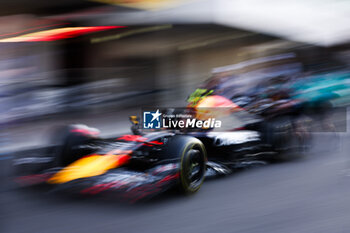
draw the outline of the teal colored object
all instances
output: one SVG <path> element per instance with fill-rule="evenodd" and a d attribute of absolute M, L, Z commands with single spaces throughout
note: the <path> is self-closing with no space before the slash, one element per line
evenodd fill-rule
<path fill-rule="evenodd" d="M 328 74 L 311 76 L 301 79 L 295 82 L 292 86 L 292 95 L 291 93 L 293 99 L 301 99 L 308 103 L 307 104 L 312 106 L 320 103 L 329 101 L 333 102 L 336 100 L 343 105 L 349 104 L 348 100 L 350 96 L 350 73 L 331 73 L 333 74 Z M 343 99 L 343 101 L 339 101 L 338 99 Z"/>

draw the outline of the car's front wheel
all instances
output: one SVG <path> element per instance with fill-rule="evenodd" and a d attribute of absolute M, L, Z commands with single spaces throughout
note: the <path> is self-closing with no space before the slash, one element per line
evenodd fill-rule
<path fill-rule="evenodd" d="M 88 154 L 92 152 L 92 151 L 89 147 L 85 148 L 80 148 L 80 146 L 86 144 L 91 141 L 96 139 L 99 132 L 97 129 L 91 128 L 84 125 L 69 125 L 65 126 L 60 126 L 55 128 L 52 133 L 51 140 L 52 142 L 54 139 L 56 145 L 53 154 L 56 160 L 57 166 L 65 166 Z"/>

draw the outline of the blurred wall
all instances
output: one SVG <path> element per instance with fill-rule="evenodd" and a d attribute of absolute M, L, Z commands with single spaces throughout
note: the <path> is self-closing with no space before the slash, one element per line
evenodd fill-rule
<path fill-rule="evenodd" d="M 0 58 L 0 62 L 11 58 L 14 63 L 16 78 L 6 75 L 6 69 L 1 70 L 2 76 L 6 77 L 14 88 L 11 99 L 13 103 L 8 105 L 13 108 L 4 120 L 31 117 L 36 117 L 40 115 L 87 110 L 109 111 L 113 109 L 148 106 L 185 106 L 188 95 L 201 83 L 212 76 L 213 69 L 259 58 L 284 53 L 290 53 L 297 54 L 295 60 L 287 62 L 295 64 L 310 60 L 316 54 L 325 54 L 320 48 L 283 40 L 273 37 L 216 25 L 164 25 L 161 30 L 149 32 L 132 34 L 142 29 L 155 28 L 151 26 L 133 27 L 125 29 L 129 36 L 119 37 L 120 30 L 111 31 L 91 34 L 70 39 L 47 42 L 13 43 L 4 43 L 0 45 L 8 58 Z M 262 75 L 256 71 L 277 64 L 262 63 L 257 66 L 241 69 L 238 73 L 245 73 L 241 80 L 248 83 L 255 80 L 256 76 Z M 115 35 L 117 39 L 105 40 L 94 40 L 98 38 L 107 38 Z M 283 67 L 295 71 L 295 67 Z M 31 69 L 22 69 L 27 66 Z M 26 87 L 25 91 L 21 86 Z"/>

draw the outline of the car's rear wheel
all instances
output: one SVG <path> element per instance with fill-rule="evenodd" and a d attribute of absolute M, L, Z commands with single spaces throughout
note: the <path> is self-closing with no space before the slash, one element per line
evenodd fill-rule
<path fill-rule="evenodd" d="M 185 193 L 189 194 L 197 192 L 200 188 L 204 180 L 206 169 L 206 151 L 204 146 L 202 142 L 194 137 L 178 135 L 172 138 L 169 142 L 167 148 L 167 154 L 178 159 L 179 161 L 179 179 L 178 186 L 180 190 Z"/>

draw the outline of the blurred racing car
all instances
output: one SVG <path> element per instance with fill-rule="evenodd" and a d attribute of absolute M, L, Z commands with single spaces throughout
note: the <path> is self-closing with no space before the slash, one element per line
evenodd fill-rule
<path fill-rule="evenodd" d="M 52 185 L 56 191 L 93 195 L 103 193 L 121 196 L 133 201 L 152 197 L 169 189 L 176 188 L 185 194 L 194 193 L 200 189 L 205 178 L 230 174 L 237 169 L 265 164 L 267 160 L 281 158 L 281 154 L 289 158 L 303 153 L 307 144 L 307 132 L 303 129 L 304 124 L 293 118 L 284 117 L 267 121 L 248 113 L 243 109 L 236 109 L 225 116 L 228 130 L 218 132 L 210 128 L 190 131 L 186 130 L 162 130 L 154 132 L 146 132 L 138 127 L 139 123 L 137 117 L 131 117 L 133 134 L 119 136 L 111 138 L 99 138 L 99 130 L 82 125 L 70 125 L 54 130 L 53 139 L 58 145 L 51 148 L 49 155 L 52 159 L 29 175 L 18 177 L 17 181 L 23 184 L 45 184 Z M 229 101 L 217 96 L 211 96 L 200 101 L 206 104 L 210 103 L 214 106 Z"/>
<path fill-rule="evenodd" d="M 237 76 L 223 75 L 215 75 L 206 81 L 189 96 L 187 101 L 190 106 L 194 106 L 203 98 L 213 95 L 219 95 L 230 99 L 239 106 L 244 107 L 247 111 L 264 118 L 268 118 L 285 115 L 303 115 L 307 114 L 311 118 L 326 111 L 330 111 L 332 107 L 347 106 L 349 102 L 349 98 L 350 88 L 349 84 L 350 76 L 348 71 L 338 71 L 320 74 L 290 76 L 284 75 L 274 76 L 260 80 L 255 83 L 251 83 L 244 85 L 237 81 L 242 81 Z"/>

